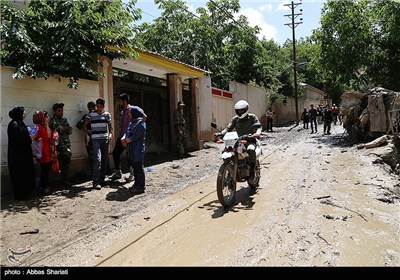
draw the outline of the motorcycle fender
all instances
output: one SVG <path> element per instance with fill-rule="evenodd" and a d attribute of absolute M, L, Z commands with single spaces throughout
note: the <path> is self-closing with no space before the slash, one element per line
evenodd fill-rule
<path fill-rule="evenodd" d="M 258 157 L 262 154 L 262 150 L 260 146 L 261 146 L 259 140 L 257 140 L 257 144 L 255 145 L 252 144 L 248 146 L 248 150 L 255 150 L 256 156 Z"/>
<path fill-rule="evenodd" d="M 247 150 L 256 150 L 256 149 L 255 145 L 251 144 L 249 146 L 248 144 Z"/>
<path fill-rule="evenodd" d="M 225 160 L 226 159 L 230 158 L 230 157 L 234 156 L 234 152 L 225 152 L 221 154 L 221 158 Z"/>
<path fill-rule="evenodd" d="M 262 151 L 258 146 L 255 151 L 256 153 L 256 157 L 259 157 L 262 153 Z"/>

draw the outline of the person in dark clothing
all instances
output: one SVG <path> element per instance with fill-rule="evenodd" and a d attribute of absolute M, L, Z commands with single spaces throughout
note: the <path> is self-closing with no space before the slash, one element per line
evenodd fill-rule
<path fill-rule="evenodd" d="M 183 112 L 184 107 L 187 106 L 182 102 L 184 101 L 178 101 L 177 104 L 177 108 L 174 113 L 174 127 L 176 139 L 176 152 L 177 156 L 179 159 L 183 159 L 184 157 L 188 157 L 190 156 L 188 152 L 188 141 L 186 131 L 186 121 Z"/>
<path fill-rule="evenodd" d="M 9 113 L 11 120 L 7 127 L 8 141 L 8 166 L 13 190 L 14 200 L 28 200 L 31 192 L 35 189 L 35 173 L 34 169 L 32 148 L 31 146 L 32 140 L 29 134 L 27 126 L 23 121 L 25 115 L 25 111 L 24 107 L 14 107 Z"/>
<path fill-rule="evenodd" d="M 310 107 L 309 114 L 309 118 L 311 129 L 311 134 L 314 133 L 314 127 L 315 129 L 315 133 L 317 133 L 317 115 L 318 113 L 316 109 L 315 109 L 313 104 L 311 104 Z"/>
<path fill-rule="evenodd" d="M 84 114 L 81 119 L 77 124 L 77 128 L 81 130 L 86 131 L 85 137 L 86 149 L 88 157 L 89 165 L 91 170 L 90 174 L 92 174 L 93 152 L 93 150 L 91 138 L 91 124 L 89 123 L 86 124 L 86 130 L 84 130 L 83 126 L 86 120 L 86 119 L 90 113 L 96 110 L 96 106 L 95 102 L 91 101 L 90 100 L 87 104 L 88 113 Z"/>
<path fill-rule="evenodd" d="M 61 172 L 63 185 L 67 187 L 71 187 L 74 185 L 68 180 L 69 170 L 69 166 L 70 168 L 72 154 L 71 147 L 70 135 L 72 134 L 72 128 L 67 120 L 64 116 L 64 103 L 55 103 L 52 108 L 53 108 L 54 116 L 49 118 L 49 126 L 51 130 L 56 130 L 59 135 L 58 145 L 56 145 Z"/>
<path fill-rule="evenodd" d="M 303 127 L 304 129 L 308 129 L 309 117 L 309 113 L 306 107 L 304 107 L 304 111 L 303 111 L 301 116 L 301 120 L 303 120 Z"/>
<path fill-rule="evenodd" d="M 121 160 L 121 156 L 125 148 L 121 143 L 121 139 L 125 134 L 129 125 L 131 120 L 131 116 L 130 111 L 133 105 L 129 105 L 130 99 L 129 94 L 123 93 L 119 95 L 117 102 L 118 102 L 118 106 L 121 111 L 121 115 L 120 119 L 121 123 L 119 133 L 117 138 L 115 144 L 112 154 L 115 167 L 115 171 L 110 178 L 113 180 L 117 180 L 122 178 Z M 131 171 L 130 176 L 124 179 L 128 182 L 132 182 L 134 180 L 134 176 L 132 170 Z M 147 116 L 143 111 L 143 118 L 145 122 Z"/>
<path fill-rule="evenodd" d="M 273 112 L 271 107 L 270 106 L 265 114 L 267 122 L 267 127 L 266 131 L 274 132 L 273 131 L 272 129 L 273 123 L 274 112 Z"/>
<path fill-rule="evenodd" d="M 330 106 L 326 105 L 326 106 L 323 111 L 324 129 L 324 134 L 330 135 L 331 134 L 330 132 L 331 128 L 331 124 L 333 120 L 332 111 Z"/>
<path fill-rule="evenodd" d="M 121 139 L 121 143 L 124 147 L 128 147 L 128 153 L 129 163 L 133 170 L 135 179 L 133 186 L 129 190 L 130 192 L 135 194 L 144 193 L 145 189 L 145 174 L 143 168 L 145 150 L 146 128 L 146 124 L 144 120 L 144 112 L 140 107 L 136 106 L 132 106 L 130 109 L 130 114 L 131 120 L 128 127 L 126 132 Z"/>

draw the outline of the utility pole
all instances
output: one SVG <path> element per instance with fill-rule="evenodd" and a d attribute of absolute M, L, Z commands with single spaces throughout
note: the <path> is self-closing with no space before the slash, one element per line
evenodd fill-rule
<path fill-rule="evenodd" d="M 289 26 L 292 30 L 293 52 L 293 59 L 294 81 L 294 92 L 295 98 L 296 120 L 296 125 L 299 125 L 299 117 L 298 102 L 297 81 L 297 72 L 296 51 L 296 47 L 295 28 L 300 24 L 301 24 L 303 19 L 301 17 L 299 22 L 295 22 L 295 19 L 299 16 L 303 14 L 301 13 L 295 13 L 295 8 L 303 3 L 295 3 L 292 0 L 290 4 L 284 4 L 284 6 L 288 6 L 292 10 L 291 14 L 285 15 L 291 19 L 291 23 L 284 24 Z M 302 9 L 300 9 L 300 12 L 302 12 Z"/>

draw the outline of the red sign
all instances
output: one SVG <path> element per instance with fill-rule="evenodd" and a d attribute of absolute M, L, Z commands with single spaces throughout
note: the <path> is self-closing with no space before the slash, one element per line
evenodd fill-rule
<path fill-rule="evenodd" d="M 213 95 L 222 96 L 227 98 L 231 98 L 231 99 L 233 98 L 233 94 L 230 92 L 221 90 L 214 88 L 212 88 L 212 93 Z"/>

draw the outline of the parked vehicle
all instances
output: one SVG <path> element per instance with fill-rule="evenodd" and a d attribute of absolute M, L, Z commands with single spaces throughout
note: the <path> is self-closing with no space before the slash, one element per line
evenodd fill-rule
<path fill-rule="evenodd" d="M 223 136 L 220 132 L 217 136 L 215 140 L 223 140 L 225 147 L 221 155 L 223 162 L 219 169 L 217 179 L 217 191 L 218 199 L 222 206 L 228 207 L 234 203 L 235 199 L 237 182 L 247 182 L 251 189 L 256 189 L 258 186 L 260 178 L 260 166 L 259 159 L 262 153 L 260 142 L 258 139 L 254 138 L 253 134 L 247 134 L 242 136 L 238 136 L 237 131 L 228 132 Z M 257 159 L 254 172 L 254 176 L 250 178 L 250 159 L 247 150 L 252 148 L 255 149 Z M 217 125 L 215 123 L 211 123 L 212 127 L 217 129 Z M 249 128 L 258 128 L 260 123 Z"/>

